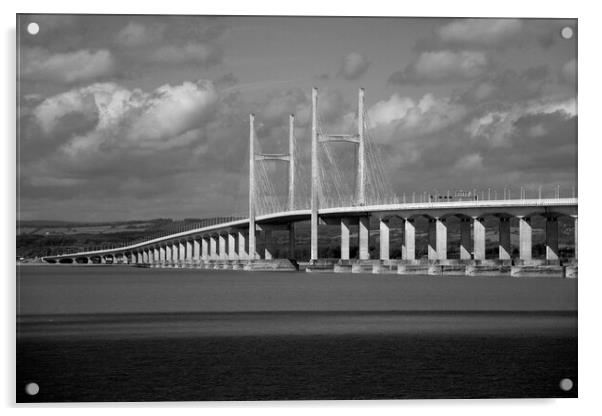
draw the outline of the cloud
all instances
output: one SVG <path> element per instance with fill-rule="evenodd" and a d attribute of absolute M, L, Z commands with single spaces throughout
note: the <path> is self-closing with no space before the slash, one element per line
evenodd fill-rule
<path fill-rule="evenodd" d="M 456 20 L 441 27 L 437 31 L 439 38 L 444 42 L 465 44 L 471 44 L 492 45 L 515 38 L 521 33 L 522 27 L 521 21 L 517 19 L 492 19 L 483 18 L 479 19 L 466 19 Z"/>
<path fill-rule="evenodd" d="M 463 94 L 463 99 L 473 105 L 481 105 L 485 102 L 496 101 L 508 101 L 512 102 L 523 101 L 539 97 L 547 84 L 551 82 L 550 72 L 547 66 L 543 66 L 531 67 L 519 72 L 511 69 L 507 69 L 502 71 L 491 71 L 486 75 L 477 80 L 473 86 Z"/>
<path fill-rule="evenodd" d="M 387 142 L 393 140 L 408 140 L 414 137 L 439 131 L 460 121 L 467 113 L 466 108 L 449 97 L 439 98 L 431 94 L 426 94 L 418 102 L 406 97 L 402 97 L 395 93 L 388 100 L 377 102 L 368 111 L 369 120 L 376 129 L 380 128 L 380 136 L 376 139 L 382 142 Z"/>
<path fill-rule="evenodd" d="M 503 146 L 510 146 L 512 142 L 512 138 L 516 131 L 516 125 L 523 117 L 539 115 L 547 115 L 557 113 L 559 117 L 568 119 L 573 118 L 577 115 L 576 100 L 574 99 L 561 100 L 563 101 L 545 100 L 536 100 L 526 103 L 519 103 L 503 109 L 489 111 L 482 115 L 473 119 L 466 125 L 465 129 L 471 139 L 484 139 L 491 145 L 496 147 Z M 546 131 L 543 125 L 534 125 L 528 131 L 527 136 L 536 137 L 544 136 Z"/>
<path fill-rule="evenodd" d="M 86 49 L 73 52 L 51 54 L 50 52 L 40 48 L 35 48 L 24 50 L 21 59 L 21 69 L 20 74 L 25 79 L 31 80 L 57 82 L 67 84 L 95 79 L 101 77 L 107 76 L 113 73 L 115 66 L 114 59 L 110 51 L 103 49 L 93 51 Z"/>
<path fill-rule="evenodd" d="M 210 65 L 215 64 L 221 60 L 221 53 L 219 49 L 212 45 L 207 43 L 189 43 L 185 45 L 168 45 L 160 47 L 149 56 L 150 61 L 160 63 L 178 64 L 197 63 L 195 64 Z"/>
<path fill-rule="evenodd" d="M 561 69 L 561 82 L 571 85 L 575 85 L 577 81 L 577 63 L 576 59 L 571 59 L 564 64 Z"/>
<path fill-rule="evenodd" d="M 151 31 L 144 25 L 137 22 L 131 21 L 117 33 L 116 38 L 118 44 L 128 47 L 137 47 L 148 44 L 158 39 L 162 31 L 158 30 Z"/>
<path fill-rule="evenodd" d="M 63 129 L 62 138 L 65 142 L 61 148 L 71 159 L 89 152 L 99 151 L 105 146 L 116 148 L 135 150 L 156 150 L 185 145 L 194 141 L 198 137 L 193 133 L 201 126 L 213 109 L 218 97 L 213 85 L 207 81 L 187 82 L 175 86 L 164 85 L 149 93 L 138 90 L 130 90 L 113 83 L 100 83 L 76 89 L 47 98 L 34 109 L 34 117 L 45 136 L 52 136 L 59 127 Z M 73 129 L 70 135 L 67 130 L 66 117 L 76 115 L 76 119 L 84 118 L 96 121 L 94 126 L 84 133 Z"/>
<path fill-rule="evenodd" d="M 342 77 L 348 80 L 354 80 L 360 78 L 368 69 L 371 63 L 361 54 L 356 52 L 352 52 L 345 56 L 342 60 L 341 65 L 338 72 L 338 76 Z"/>
<path fill-rule="evenodd" d="M 472 153 L 463 156 L 457 160 L 454 166 L 455 170 L 461 170 L 468 171 L 482 169 L 483 165 L 483 157 L 478 153 Z"/>
<path fill-rule="evenodd" d="M 484 52 L 476 51 L 462 51 L 440 50 L 442 51 L 424 52 L 422 53 L 402 71 L 397 71 L 391 75 L 389 82 L 396 84 L 416 84 L 439 83 L 470 80 L 483 75 L 490 69 L 491 64 L 488 58 Z"/>

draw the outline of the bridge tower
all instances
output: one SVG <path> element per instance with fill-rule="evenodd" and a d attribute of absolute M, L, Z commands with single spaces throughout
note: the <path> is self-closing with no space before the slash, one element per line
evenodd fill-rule
<path fill-rule="evenodd" d="M 358 92 L 358 125 L 357 134 L 318 134 L 317 120 L 318 102 L 318 90 L 314 87 L 312 90 L 312 134 L 311 157 L 311 170 L 312 174 L 311 187 L 311 261 L 316 261 L 318 258 L 318 207 L 319 203 L 318 199 L 319 173 L 318 143 L 339 142 L 345 142 L 352 143 L 357 145 L 356 185 L 355 205 L 365 205 L 366 201 L 365 197 L 366 189 L 366 156 L 364 135 L 365 137 L 364 109 L 365 93 L 364 88 L 360 88 Z"/>
<path fill-rule="evenodd" d="M 288 203 L 287 208 L 292 211 L 294 209 L 295 193 L 295 149 L 294 126 L 294 114 L 289 115 L 289 150 L 288 154 L 278 154 L 256 153 L 254 144 L 255 140 L 254 114 L 250 114 L 250 130 L 249 139 L 250 143 L 249 162 L 249 235 L 248 239 L 249 249 L 249 259 L 253 260 L 257 258 L 256 247 L 256 239 L 255 235 L 256 229 L 255 223 L 256 217 L 256 194 L 255 165 L 255 161 L 275 160 L 287 162 L 289 164 L 288 181 Z M 289 230 L 292 236 L 295 230 L 292 223 Z M 291 237 L 291 241 L 295 240 Z"/>

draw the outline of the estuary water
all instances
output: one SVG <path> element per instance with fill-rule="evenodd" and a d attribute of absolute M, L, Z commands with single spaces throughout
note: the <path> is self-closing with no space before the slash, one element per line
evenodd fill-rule
<path fill-rule="evenodd" d="M 464 278 L 384 275 L 280 273 L 154 269 L 112 266 L 21 266 L 17 271 L 17 400 L 21 402 L 59 401 L 112 401 L 366 399 L 524 397 L 577 397 L 577 281 L 561 279 Z M 27 396 L 23 386 L 34 381 L 41 387 L 37 396 Z M 568 392 L 558 388 L 562 378 L 571 378 L 575 386 Z"/>

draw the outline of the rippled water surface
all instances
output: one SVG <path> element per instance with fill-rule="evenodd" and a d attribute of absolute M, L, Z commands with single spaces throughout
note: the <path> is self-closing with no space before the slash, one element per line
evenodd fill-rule
<path fill-rule="evenodd" d="M 469 397 L 575 397 L 577 393 L 577 345 L 576 280 L 548 279 L 407 277 L 378 275 L 315 275 L 300 273 L 262 273 L 98 267 L 29 266 L 18 269 L 17 364 L 17 386 L 24 386 L 32 380 L 41 385 L 38 396 L 27 396 L 22 388 L 17 389 L 17 401 L 249 400 L 322 399 L 464 398 Z M 576 385 L 569 393 L 559 389 L 558 382 L 568 376 Z"/>

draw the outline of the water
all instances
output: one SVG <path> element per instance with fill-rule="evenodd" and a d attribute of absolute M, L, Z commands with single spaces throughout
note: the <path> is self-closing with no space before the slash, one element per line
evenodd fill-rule
<path fill-rule="evenodd" d="M 525 397 L 577 397 L 577 342 L 576 281 L 553 279 L 472 278 L 411 277 L 360 275 L 313 275 L 298 273 L 250 273 L 226 271 L 165 270 L 119 267 L 20 267 L 18 279 L 19 296 L 17 326 L 17 401 L 104 401 L 347 399 Z M 27 397 L 23 387 L 29 382 L 40 384 L 40 394 Z M 576 382 L 572 391 L 563 392 L 558 384 L 566 376 Z"/>

